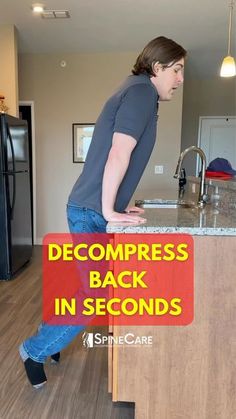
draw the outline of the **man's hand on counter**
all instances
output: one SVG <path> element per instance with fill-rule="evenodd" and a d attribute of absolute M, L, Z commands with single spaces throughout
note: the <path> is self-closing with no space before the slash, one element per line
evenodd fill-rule
<path fill-rule="evenodd" d="M 145 223 L 146 219 L 140 216 L 139 214 L 143 214 L 144 212 L 145 211 L 141 208 L 134 206 L 132 207 L 127 207 L 125 211 L 122 213 L 116 212 L 114 211 L 105 217 L 108 222 L 116 222 L 125 223 L 127 226 L 127 223 L 132 224 L 136 224 Z"/>

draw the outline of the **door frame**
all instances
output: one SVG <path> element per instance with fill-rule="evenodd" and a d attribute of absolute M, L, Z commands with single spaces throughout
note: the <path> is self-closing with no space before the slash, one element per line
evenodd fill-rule
<path fill-rule="evenodd" d="M 226 118 L 232 119 L 236 119 L 236 116 L 234 115 L 227 115 L 223 116 L 200 116 L 199 119 L 198 133 L 198 137 L 197 146 L 200 147 L 201 145 L 201 134 L 202 124 L 202 120 L 219 119 L 228 119 Z M 201 168 L 200 159 L 199 155 L 197 155 L 196 170 L 196 177 L 198 177 L 199 172 Z"/>
<path fill-rule="evenodd" d="M 30 106 L 31 110 L 31 114 L 32 134 L 32 174 L 33 194 L 33 198 L 32 196 L 33 202 L 33 231 L 34 243 L 32 244 L 38 244 L 38 239 L 36 233 L 36 224 L 37 226 L 36 219 L 36 212 L 37 214 L 36 207 L 36 199 L 37 195 L 36 186 L 36 150 L 35 143 L 36 145 L 35 136 L 35 116 L 34 105 L 34 101 L 23 101 L 19 100 L 19 106 Z"/>

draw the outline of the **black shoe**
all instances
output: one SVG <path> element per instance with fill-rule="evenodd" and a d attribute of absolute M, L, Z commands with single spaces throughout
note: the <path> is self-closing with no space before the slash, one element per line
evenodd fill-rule
<path fill-rule="evenodd" d="M 40 363 L 35 361 L 28 357 L 24 363 L 24 364 L 27 376 L 30 382 L 34 388 L 39 388 L 43 386 L 47 381 L 47 378 L 44 371 L 43 363 Z"/>
<path fill-rule="evenodd" d="M 59 363 L 60 357 L 60 352 L 56 353 L 52 355 L 51 356 L 51 363 Z"/>

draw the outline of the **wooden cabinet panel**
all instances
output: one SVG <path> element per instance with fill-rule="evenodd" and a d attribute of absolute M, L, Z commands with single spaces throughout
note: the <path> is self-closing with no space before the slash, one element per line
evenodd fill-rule
<path fill-rule="evenodd" d="M 236 237 L 212 237 L 194 236 L 195 254 L 195 313 L 193 323 L 187 326 L 177 327 L 171 326 L 141 327 L 117 327 L 114 331 L 114 335 L 124 334 L 130 331 L 138 335 L 151 334 L 153 338 L 152 348 L 146 347 L 131 347 L 125 346 L 113 348 L 113 401 L 135 401 L 135 419 L 174 419 L 178 418 L 189 419 L 230 419 L 236 417 L 236 400 L 235 395 L 236 379 L 236 271 L 234 262 L 236 253 Z"/>

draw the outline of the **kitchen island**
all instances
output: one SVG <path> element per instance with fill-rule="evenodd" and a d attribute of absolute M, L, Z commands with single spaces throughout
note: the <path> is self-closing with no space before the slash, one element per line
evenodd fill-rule
<path fill-rule="evenodd" d="M 125 345 L 109 348 L 109 386 L 114 401 L 135 401 L 135 419 L 232 419 L 236 417 L 236 400 L 235 396 L 236 382 L 236 284 L 235 277 L 236 231 L 236 211 L 229 207 L 227 212 L 225 205 L 223 212 L 219 208 L 219 202 L 213 201 L 202 209 L 193 208 L 161 209 L 145 209 L 146 223 L 141 225 L 123 225 L 109 222 L 107 231 L 111 233 L 151 233 L 155 234 L 166 233 L 187 233 L 192 235 L 194 240 L 194 321 L 186 326 L 114 326 L 112 332 L 114 336 L 124 335 L 129 332 L 137 336 L 152 336 L 153 342 L 152 346 L 133 346 Z"/>

